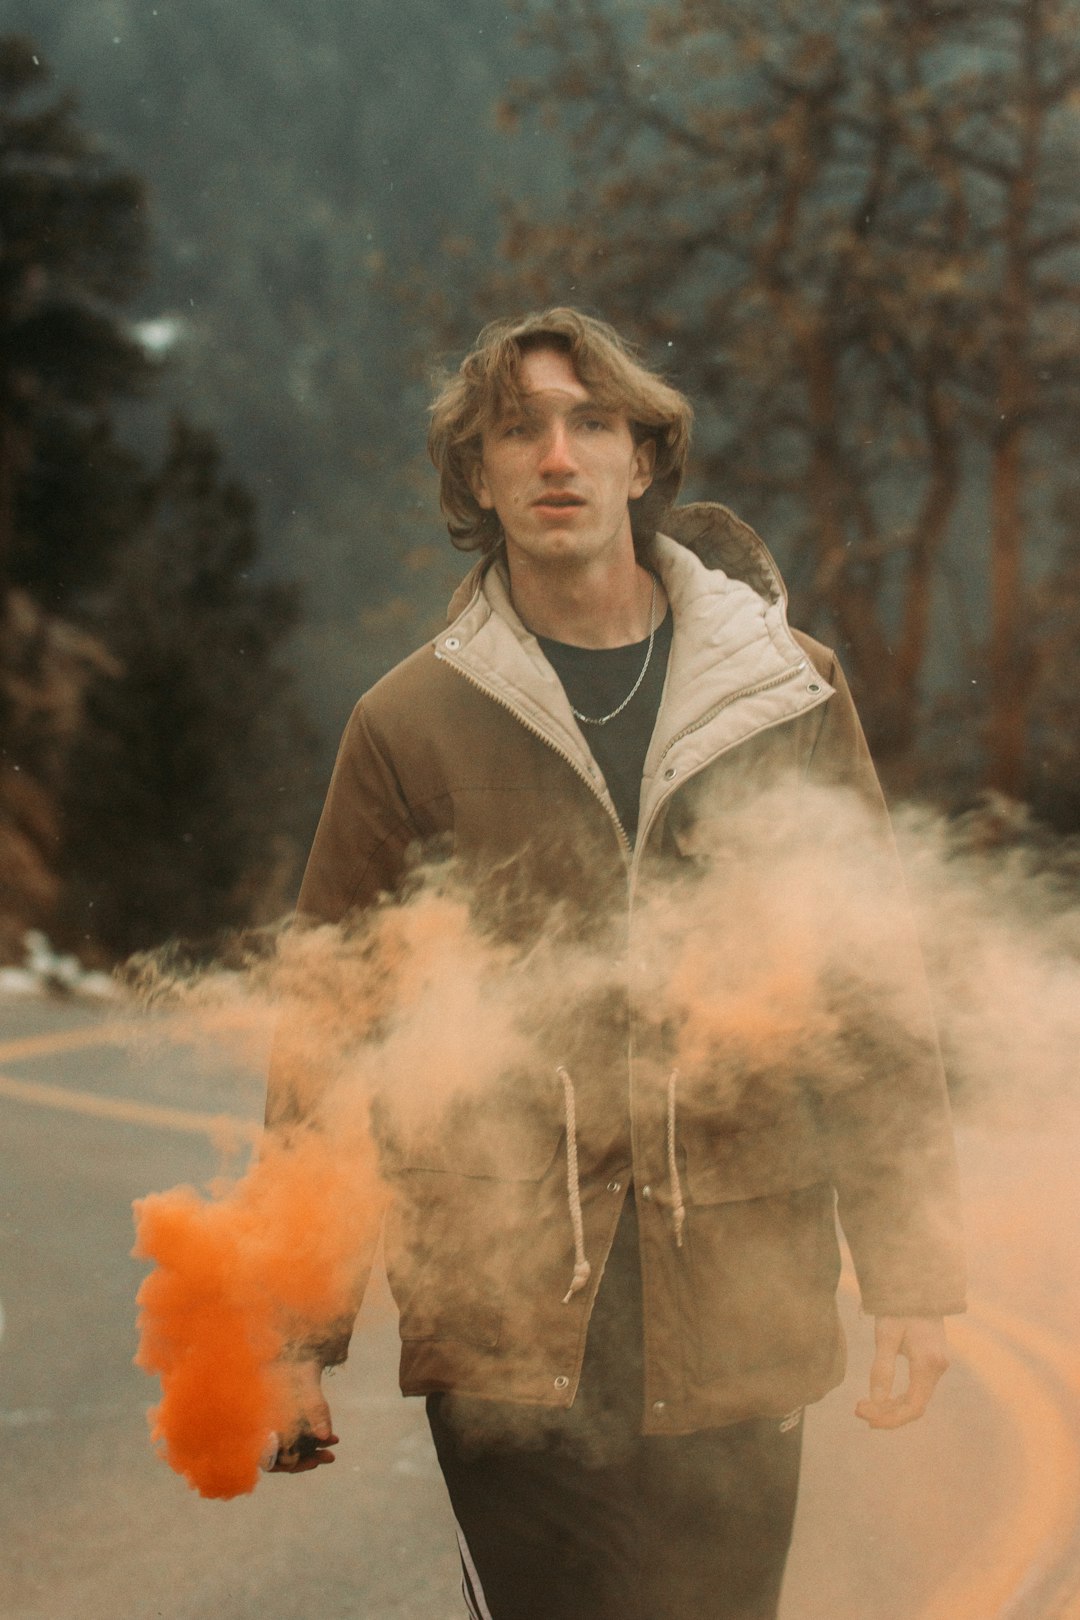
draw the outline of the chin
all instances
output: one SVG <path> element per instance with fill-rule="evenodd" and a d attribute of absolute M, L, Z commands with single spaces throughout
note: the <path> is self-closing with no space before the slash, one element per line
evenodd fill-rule
<path fill-rule="evenodd" d="M 519 551 L 523 555 L 540 560 L 555 557 L 570 557 L 589 554 L 588 544 L 583 544 L 583 537 L 568 528 L 547 528 L 542 533 L 515 541 L 508 537 L 508 546 Z"/>

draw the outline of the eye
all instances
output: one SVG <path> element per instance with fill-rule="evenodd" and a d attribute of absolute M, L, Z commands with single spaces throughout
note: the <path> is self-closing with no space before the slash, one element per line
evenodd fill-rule
<path fill-rule="evenodd" d="M 501 439 L 519 440 L 533 438 L 539 430 L 538 423 L 532 415 L 527 414 L 520 417 L 508 419 L 498 430 L 498 434 Z"/>
<path fill-rule="evenodd" d="M 592 433 L 605 431 L 610 427 L 610 423 L 607 418 L 599 417 L 588 417 L 582 419 L 582 425 L 586 431 Z"/>

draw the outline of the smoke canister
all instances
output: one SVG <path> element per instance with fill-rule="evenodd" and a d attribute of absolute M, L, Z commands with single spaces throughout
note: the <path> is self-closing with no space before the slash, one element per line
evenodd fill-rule
<path fill-rule="evenodd" d="M 323 1443 L 309 1428 L 303 1428 L 297 1434 L 288 1447 L 282 1447 L 281 1436 L 274 1430 L 267 1437 L 266 1444 L 259 1458 L 259 1468 L 266 1473 L 272 1471 L 285 1454 L 299 1460 L 304 1460 L 313 1456 Z"/>

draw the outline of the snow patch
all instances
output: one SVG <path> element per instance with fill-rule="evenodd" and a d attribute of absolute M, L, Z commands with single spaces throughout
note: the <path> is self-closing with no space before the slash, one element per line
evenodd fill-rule
<path fill-rule="evenodd" d="M 45 934 L 38 930 L 31 930 L 24 937 L 25 956 L 22 966 L 0 968 L 0 995 L 19 996 L 57 994 L 96 999 L 112 999 L 118 995 L 118 986 L 111 976 L 98 970 L 86 970 L 75 955 L 56 953 Z"/>

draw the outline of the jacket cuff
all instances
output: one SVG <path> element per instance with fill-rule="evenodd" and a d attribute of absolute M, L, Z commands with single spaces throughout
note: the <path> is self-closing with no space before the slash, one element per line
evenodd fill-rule
<path fill-rule="evenodd" d="M 281 1353 L 280 1360 L 291 1362 L 316 1361 L 323 1367 L 342 1365 L 347 1359 L 352 1327 L 351 1323 L 336 1325 L 324 1335 L 292 1341 L 286 1344 Z"/>
<path fill-rule="evenodd" d="M 903 1300 L 883 1298 L 865 1295 L 861 1298 L 860 1307 L 865 1316 L 904 1318 L 912 1317 L 933 1318 L 964 1314 L 967 1309 L 966 1300 L 961 1296 L 943 1303 L 938 1300 Z"/>

